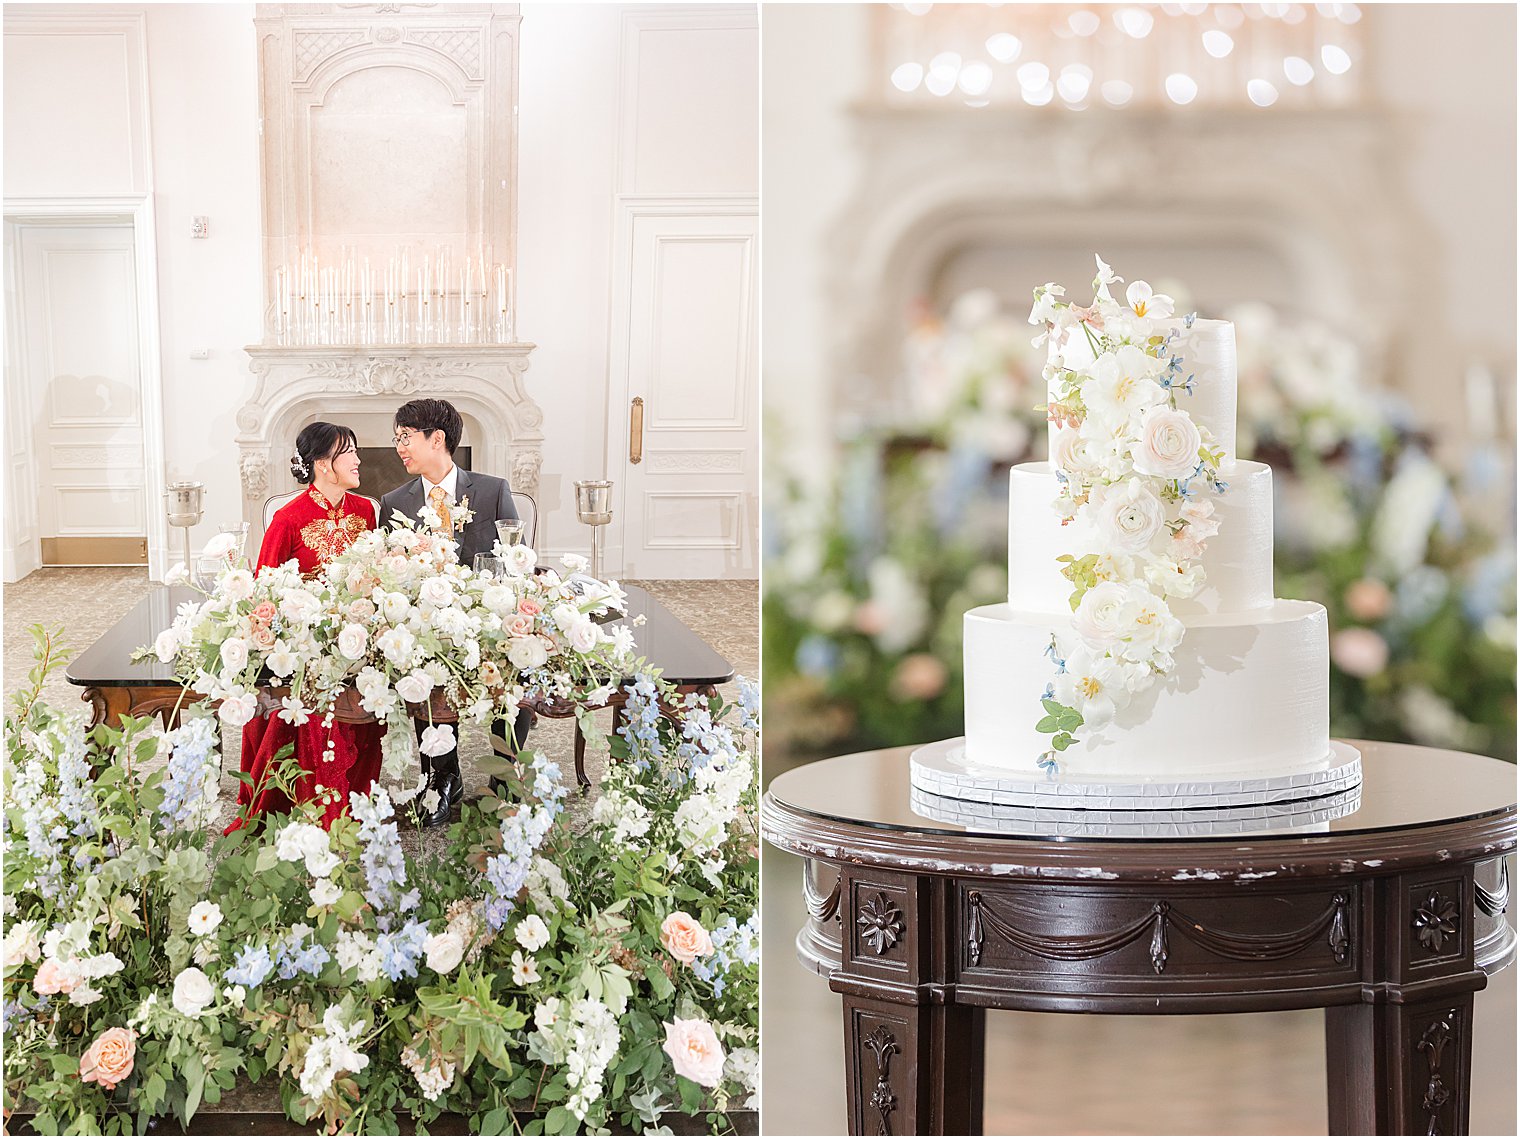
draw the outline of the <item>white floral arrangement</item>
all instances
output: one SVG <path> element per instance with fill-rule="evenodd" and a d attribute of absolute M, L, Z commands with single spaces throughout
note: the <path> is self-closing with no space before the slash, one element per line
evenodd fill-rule
<path fill-rule="evenodd" d="M 1178 351 L 1172 299 L 1139 280 L 1128 285 L 1125 304 L 1114 300 L 1109 286 L 1123 281 L 1098 257 L 1093 301 L 1083 308 L 1062 299 L 1066 289 L 1051 282 L 1036 289 L 1029 323 L 1045 326 L 1033 344 L 1048 344 L 1046 417 L 1056 426 L 1050 459 L 1060 491 L 1053 505 L 1065 524 L 1081 519 L 1098 538 L 1099 549 L 1077 549 L 1059 559 L 1073 588 L 1070 600 L 1077 643 L 1064 650 L 1053 634 L 1048 652 L 1058 672 L 1041 697 L 1044 713 L 1036 729 L 1052 735 L 1052 745 L 1037 761 L 1053 779 L 1059 769 L 1057 755 L 1077 741 L 1075 730 L 1101 731 L 1132 698 L 1171 672 L 1184 629 L 1167 600 L 1193 597 L 1205 582 L 1202 551 L 1218 530 L 1212 497 L 1228 489 L 1218 476 L 1224 456 L 1206 430 L 1195 423 L 1178 398 L 1192 394 L 1195 382 Z"/>
<path fill-rule="evenodd" d="M 408 704 L 430 719 L 436 693 L 465 720 L 483 725 L 498 716 L 512 722 L 522 699 L 536 697 L 594 705 L 604 702 L 616 680 L 634 672 L 634 634 L 625 624 L 607 629 L 592 619 L 623 607 L 626 597 L 617 584 L 584 577 L 586 559 L 569 553 L 561 561 L 573 584 L 552 568 L 537 570 L 535 550 L 523 545 L 493 547 L 504 573 L 478 572 L 457 562 L 457 545 L 398 516 L 395 528 L 362 533 L 346 551 L 309 579 L 300 575 L 294 561 L 254 571 L 229 563 L 202 601 L 184 602 L 170 627 L 159 634 L 150 650 L 190 689 L 216 703 L 221 721 L 239 727 L 272 703 L 271 691 L 289 689 L 272 711 L 296 726 L 315 715 L 327 716 L 348 687 L 355 689 L 361 707 L 387 724 L 383 775 L 398 780 L 412 762 Z M 456 746 L 450 724 L 431 724 L 420 743 L 424 754 L 441 756 Z"/>

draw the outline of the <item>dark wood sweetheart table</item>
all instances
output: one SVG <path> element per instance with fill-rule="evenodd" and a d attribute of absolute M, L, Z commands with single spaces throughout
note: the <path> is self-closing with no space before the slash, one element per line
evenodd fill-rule
<path fill-rule="evenodd" d="M 202 597 L 190 587 L 160 587 L 156 587 L 94 644 L 66 665 L 65 679 L 82 689 L 81 698 L 92 705 L 92 722 L 118 726 L 123 715 L 169 717 L 180 703 L 188 703 L 170 668 L 153 658 L 133 664 L 130 657 L 137 648 L 151 645 L 158 633 L 171 625 L 179 604 Z M 642 615 L 645 621 L 634 629 L 638 652 L 684 695 L 693 692 L 710 697 L 718 685 L 731 681 L 736 674 L 732 665 L 641 586 L 626 585 L 626 617 L 605 624 L 626 624 Z M 562 719 L 574 715 L 573 705 L 544 701 L 525 701 L 523 706 L 536 715 Z M 360 709 L 356 698 L 338 702 L 335 719 L 348 722 L 371 722 L 374 717 Z M 584 762 L 585 742 L 577 725 L 575 736 L 575 760 L 578 783 L 588 785 Z M 609 698 L 615 728 L 627 695 L 619 687 Z M 432 709 L 433 720 L 456 723 L 457 715 L 439 700 Z M 666 714 L 679 718 L 679 707 L 661 705 Z"/>
<path fill-rule="evenodd" d="M 1217 838 L 1191 820 L 1156 838 L 1113 838 L 1034 820 L 964 824 L 935 821 L 911 809 L 907 747 L 810 763 L 776 777 L 763 800 L 761 829 L 768 842 L 803 857 L 808 921 L 797 937 L 798 957 L 843 999 L 849 1127 L 853 1134 L 981 1134 L 987 1009 L 1136 1014 L 1214 1013 L 1325 1008 L 1330 1134 L 1464 1134 L 1468 1128 L 1474 994 L 1515 957 L 1516 936 L 1504 917 L 1510 892 L 1506 856 L 1516 848 L 1516 768 L 1474 755 L 1402 745 L 1353 741 L 1361 750 L 1365 776 L 1358 807 L 1346 816 L 1295 830 L 1278 822 L 1229 824 Z"/>

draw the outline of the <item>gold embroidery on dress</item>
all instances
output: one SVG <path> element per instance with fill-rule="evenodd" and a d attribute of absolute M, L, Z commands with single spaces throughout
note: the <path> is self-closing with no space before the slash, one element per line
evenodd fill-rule
<path fill-rule="evenodd" d="M 325 511 L 326 517 L 312 520 L 300 529 L 300 536 L 306 546 L 315 552 L 320 563 L 324 565 L 346 551 L 356 538 L 368 528 L 362 516 L 344 510 L 345 497 L 336 507 L 330 506 L 325 498 L 313 487 L 309 492 L 317 505 Z"/>

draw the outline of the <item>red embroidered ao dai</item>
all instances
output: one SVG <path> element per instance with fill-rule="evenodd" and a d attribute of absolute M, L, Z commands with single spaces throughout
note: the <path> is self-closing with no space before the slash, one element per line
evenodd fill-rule
<path fill-rule="evenodd" d="M 350 789 L 366 793 L 380 773 L 382 725 L 378 723 L 322 725 L 323 716 L 314 715 L 298 728 L 272 713 L 246 723 L 242 733 L 241 770 L 252 779 L 239 785 L 237 816 L 226 832 L 238 829 L 246 818 L 270 812 L 289 813 L 292 798 L 268 783 L 278 751 L 293 743 L 302 772 L 294 788 L 296 801 L 324 801 L 323 827 L 346 812 Z M 264 535 L 256 567 L 279 566 L 295 558 L 303 575 L 312 575 L 346 550 L 360 534 L 376 526 L 375 507 L 369 499 L 349 493 L 334 507 L 313 486 L 277 511 Z"/>

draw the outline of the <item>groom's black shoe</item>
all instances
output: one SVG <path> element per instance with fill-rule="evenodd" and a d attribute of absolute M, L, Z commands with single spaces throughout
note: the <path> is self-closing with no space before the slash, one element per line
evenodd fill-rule
<path fill-rule="evenodd" d="M 456 753 L 453 757 L 443 757 L 433 760 L 428 777 L 428 785 L 415 801 L 415 818 L 420 825 L 431 828 L 448 824 L 452 808 L 463 798 L 463 787 Z M 429 791 L 437 793 L 437 803 L 430 813 L 423 802 Z"/>

